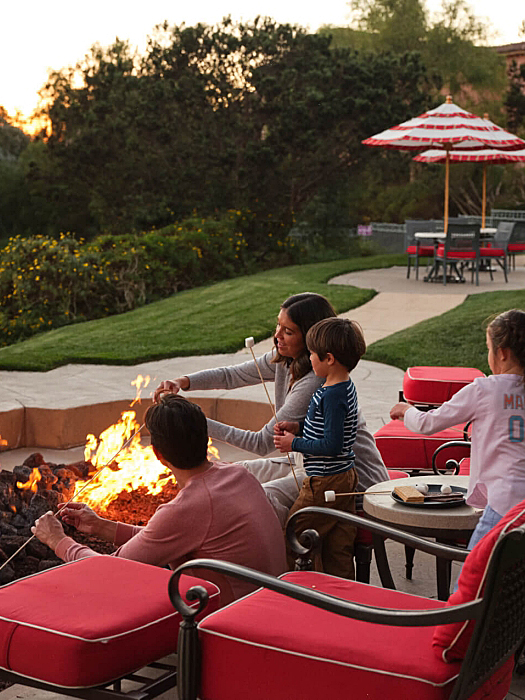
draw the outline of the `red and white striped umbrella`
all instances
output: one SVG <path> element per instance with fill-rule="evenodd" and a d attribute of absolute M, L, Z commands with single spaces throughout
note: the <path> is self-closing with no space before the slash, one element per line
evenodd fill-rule
<path fill-rule="evenodd" d="M 483 149 L 479 150 L 451 150 L 448 155 L 450 163 L 469 162 L 474 162 L 483 163 L 482 200 L 482 228 L 485 228 L 486 208 L 486 172 L 487 164 L 505 164 L 513 162 L 525 162 L 525 149 L 510 151 L 504 151 L 496 149 Z M 430 149 L 416 156 L 413 160 L 418 162 L 433 163 L 446 163 L 447 153 L 444 149 Z"/>
<path fill-rule="evenodd" d="M 420 150 L 424 148 L 444 148 L 446 169 L 445 186 L 445 232 L 448 228 L 449 172 L 450 154 L 454 149 L 469 150 L 495 148 L 503 150 L 525 149 L 525 141 L 509 133 L 490 121 L 470 113 L 454 104 L 450 95 L 444 104 L 421 115 L 364 140 L 365 145 L 406 150 Z"/>

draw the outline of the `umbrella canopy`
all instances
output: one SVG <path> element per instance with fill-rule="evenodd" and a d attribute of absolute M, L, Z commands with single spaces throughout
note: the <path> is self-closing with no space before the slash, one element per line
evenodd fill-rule
<path fill-rule="evenodd" d="M 504 151 L 497 149 L 463 150 L 451 150 L 448 155 L 449 161 L 453 163 L 466 162 L 472 162 L 483 163 L 482 206 L 482 228 L 485 228 L 486 208 L 486 168 L 487 164 L 504 164 L 512 162 L 525 162 L 525 149 L 510 151 Z M 416 156 L 413 161 L 429 163 L 446 163 L 447 153 L 444 149 L 430 149 Z"/>
<path fill-rule="evenodd" d="M 449 172 L 450 154 L 454 149 L 469 150 L 496 148 L 500 150 L 512 150 L 525 148 L 525 141 L 511 134 L 489 121 L 466 111 L 454 104 L 450 95 L 441 106 L 375 135 L 363 141 L 365 145 L 406 150 L 420 150 L 426 148 L 440 148 L 445 150 L 446 175 L 445 180 L 445 205 L 444 210 L 445 232 L 448 228 Z"/>

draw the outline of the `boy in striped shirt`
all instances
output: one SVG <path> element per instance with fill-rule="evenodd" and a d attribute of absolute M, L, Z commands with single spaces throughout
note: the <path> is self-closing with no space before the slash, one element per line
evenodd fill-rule
<path fill-rule="evenodd" d="M 334 317 L 325 319 L 312 326 L 305 338 L 313 369 L 316 375 L 325 379 L 324 383 L 313 395 L 303 424 L 291 421 L 281 421 L 275 425 L 274 444 L 282 452 L 296 451 L 303 453 L 306 476 L 298 497 L 290 511 L 290 515 L 307 506 L 332 506 L 325 502 L 324 493 L 328 489 L 340 493 L 350 493 L 356 490 L 358 478 L 354 468 L 353 444 L 356 438 L 358 405 L 355 387 L 349 375 L 365 352 L 366 346 L 361 328 L 356 322 Z M 332 518 L 317 517 L 311 523 L 301 519 L 298 531 L 310 526 L 317 530 L 322 538 L 322 550 L 318 555 L 314 564 L 316 570 L 347 578 L 354 578 L 353 553 L 353 544 L 356 528 Z M 335 504 L 338 510 L 355 512 L 355 496 L 339 496 Z"/>

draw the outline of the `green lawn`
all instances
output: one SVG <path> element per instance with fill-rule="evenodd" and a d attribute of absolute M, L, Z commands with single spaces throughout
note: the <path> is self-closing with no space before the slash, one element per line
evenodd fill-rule
<path fill-rule="evenodd" d="M 276 269 L 182 292 L 169 298 L 126 313 L 65 327 L 38 335 L 28 340 L 0 349 L 0 369 L 45 371 L 69 363 L 135 364 L 140 362 L 170 357 L 231 352 L 243 347 L 245 336 L 252 336 L 257 340 L 267 337 L 273 330 L 280 303 L 291 294 L 306 291 L 318 292 L 328 297 L 339 313 L 361 305 L 374 296 L 375 292 L 347 286 L 328 285 L 327 281 L 334 276 L 345 272 L 407 264 L 405 255 L 379 255 L 374 256 Z"/>
<path fill-rule="evenodd" d="M 462 366 L 476 367 L 489 374 L 485 341 L 486 320 L 491 316 L 512 308 L 525 309 L 525 290 L 492 292 L 472 295 L 460 306 L 445 313 L 387 337 L 371 345 L 367 350 L 366 359 L 393 365 L 405 369 L 410 366 L 421 365 Z"/>

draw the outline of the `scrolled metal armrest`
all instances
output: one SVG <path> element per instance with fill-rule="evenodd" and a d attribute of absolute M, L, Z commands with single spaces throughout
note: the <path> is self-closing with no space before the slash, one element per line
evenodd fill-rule
<path fill-rule="evenodd" d="M 432 469 L 436 475 L 442 475 L 447 473 L 439 470 L 436 465 L 437 457 L 443 450 L 456 447 L 471 447 L 471 442 L 467 440 L 456 440 L 444 443 L 437 448 L 434 452 L 432 456 Z M 456 463 L 454 474 L 459 474 L 459 465 L 460 464 Z"/>
<path fill-rule="evenodd" d="M 287 524 L 287 531 L 294 528 L 295 522 L 300 515 L 319 515 L 325 517 L 334 517 L 381 536 L 385 538 L 394 540 L 437 557 L 458 561 L 464 561 L 469 552 L 463 548 L 435 543 L 423 538 L 374 521 L 364 517 L 330 508 L 312 506 L 300 510 L 292 515 Z"/>
<path fill-rule="evenodd" d="M 418 610 L 404 610 L 375 607 L 338 598 L 303 585 L 299 585 L 241 566 L 218 560 L 196 559 L 185 563 L 177 568 L 170 579 L 169 589 L 171 600 L 173 591 L 177 589 L 180 576 L 186 569 L 207 569 L 266 588 L 283 595 L 340 615 L 345 617 L 383 624 L 401 626 L 426 626 L 456 622 L 468 619 L 475 619 L 479 617 L 482 601 L 478 600 L 446 608 Z"/>

